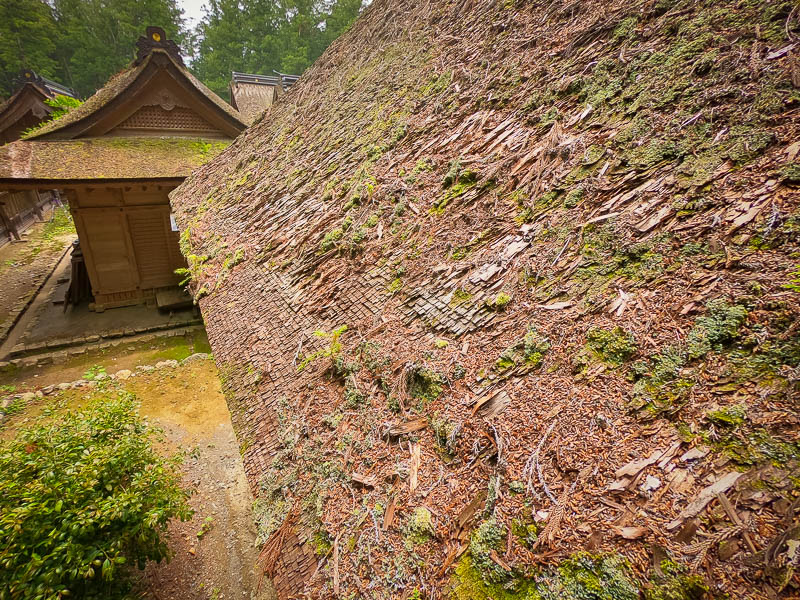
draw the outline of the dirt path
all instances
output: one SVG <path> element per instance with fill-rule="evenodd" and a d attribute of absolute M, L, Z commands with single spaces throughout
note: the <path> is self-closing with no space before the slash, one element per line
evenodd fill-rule
<path fill-rule="evenodd" d="M 188 523 L 174 522 L 169 527 L 169 543 L 175 557 L 168 563 L 150 564 L 142 575 L 138 591 L 141 597 L 153 600 L 216 600 L 229 599 L 272 600 L 275 596 L 266 579 L 258 592 L 258 575 L 253 571 L 258 552 L 255 546 L 256 532 L 251 512 L 252 498 L 244 473 L 230 418 L 213 361 L 198 358 L 174 368 L 165 368 L 137 374 L 124 382 L 113 384 L 133 392 L 141 402 L 141 413 L 165 431 L 167 452 L 183 451 L 185 455 L 183 466 L 185 484 L 197 490 L 189 501 L 196 513 Z M 50 397 L 28 407 L 10 420 L 0 432 L 0 437 L 7 438 L 26 420 L 33 418 L 48 405 L 52 405 L 54 397 Z M 83 388 L 63 392 L 60 398 L 66 399 L 67 406 L 79 406 L 92 395 Z M 18 391 L 33 390 L 32 382 L 50 380 L 61 371 L 58 366 L 39 370 L 40 377 L 20 383 Z M 126 358 L 119 355 L 119 363 L 129 363 Z"/>
<path fill-rule="evenodd" d="M 255 544 L 256 531 L 251 512 L 252 498 L 243 470 L 238 448 L 216 371 L 211 361 L 199 360 L 174 370 L 162 371 L 134 380 L 126 387 L 142 399 L 142 413 L 164 429 L 170 443 L 189 452 L 184 465 L 186 483 L 197 490 L 190 502 L 196 512 L 192 520 L 185 523 L 175 522 L 170 529 L 170 544 L 177 555 L 169 564 L 150 565 L 146 572 L 146 587 L 149 597 L 158 600 L 245 598 L 271 598 L 266 585 L 259 596 L 255 593 L 258 581 L 253 569 L 257 555 Z"/>
<path fill-rule="evenodd" d="M 26 302 L 48 275 L 69 245 L 77 236 L 66 208 L 55 209 L 52 221 L 36 224 L 23 236 L 25 241 L 7 244 L 0 249 L 0 331 L 4 330 L 3 324 L 9 319 L 14 308 Z"/>

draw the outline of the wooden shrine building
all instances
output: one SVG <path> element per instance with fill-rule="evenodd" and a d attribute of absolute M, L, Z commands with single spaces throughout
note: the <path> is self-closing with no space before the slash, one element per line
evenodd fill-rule
<path fill-rule="evenodd" d="M 191 171 L 220 153 L 247 125 L 239 113 L 200 82 L 185 67 L 176 44 L 159 27 L 148 27 L 145 35 L 137 41 L 138 54 L 130 67 L 112 77 L 106 85 L 79 107 L 40 129 L 27 138 L 0 147 L 0 190 L 64 189 L 74 218 L 89 277 L 95 310 L 142 303 L 155 303 L 159 293 L 175 289 L 180 280 L 174 270 L 186 265 L 178 246 L 179 235 L 171 217 L 168 193 L 183 181 Z"/>
<path fill-rule="evenodd" d="M 229 88 L 231 103 L 241 114 L 249 126 L 268 108 L 273 104 L 278 97 L 288 90 L 291 85 L 296 82 L 299 76 L 280 73 L 276 71 L 274 76 L 243 73 L 233 71 Z"/>
<path fill-rule="evenodd" d="M 19 139 L 22 133 L 28 129 L 36 126 L 49 117 L 54 109 L 44 101 L 54 99 L 58 96 L 66 96 L 77 99 L 77 94 L 71 89 L 58 83 L 43 77 L 30 70 L 25 70 L 20 74 L 15 92 L 9 99 L 0 104 L 0 145 Z"/>
<path fill-rule="evenodd" d="M 29 69 L 20 73 L 15 91 L 11 97 L 0 105 L 0 145 L 19 139 L 22 132 L 38 125 L 48 118 L 54 109 L 45 102 L 60 96 L 76 97 L 76 93 L 69 88 L 39 75 Z M 44 219 L 49 208 L 60 200 L 55 190 L 26 190 L 14 193 L 0 192 L 0 246 L 12 240 L 19 240 L 22 233 L 36 221 Z"/>

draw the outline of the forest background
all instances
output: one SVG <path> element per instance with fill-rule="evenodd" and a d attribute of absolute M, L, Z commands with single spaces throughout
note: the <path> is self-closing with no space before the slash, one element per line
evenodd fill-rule
<path fill-rule="evenodd" d="M 0 100 L 12 94 L 20 71 L 29 69 L 74 89 L 85 99 L 101 87 L 115 73 L 125 68 L 135 56 L 135 42 L 149 24 L 161 26 L 181 47 L 188 66 L 206 85 L 226 99 L 232 71 L 272 75 L 274 71 L 299 75 L 354 21 L 362 8 L 362 0 L 207 0 L 203 17 L 195 27 L 189 27 L 177 0 L 0 0 Z"/>

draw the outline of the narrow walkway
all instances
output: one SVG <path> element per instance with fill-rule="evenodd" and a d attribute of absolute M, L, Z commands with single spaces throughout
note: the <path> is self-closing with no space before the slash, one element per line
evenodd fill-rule
<path fill-rule="evenodd" d="M 33 288 L 26 293 L 35 293 L 35 296 L 14 325 L 8 332 L 6 338 L 0 344 L 0 360 L 9 354 L 16 344 L 20 341 L 26 330 L 30 327 L 35 316 L 40 309 L 50 301 L 51 296 L 58 284 L 58 280 L 68 273 L 71 259 L 68 247 L 71 243 L 70 241 L 60 257 L 52 272 L 46 279 L 40 290 L 36 292 L 39 283 L 33 282 Z"/>

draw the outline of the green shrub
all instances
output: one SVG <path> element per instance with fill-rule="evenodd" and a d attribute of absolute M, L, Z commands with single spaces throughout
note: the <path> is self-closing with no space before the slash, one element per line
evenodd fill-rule
<path fill-rule="evenodd" d="M 329 333 L 319 330 L 314 331 L 314 336 L 330 340 L 330 344 L 327 348 L 323 348 L 304 357 L 297 367 L 297 371 L 301 371 L 309 364 L 321 357 L 330 357 L 334 366 L 338 356 L 342 349 L 342 345 L 338 338 L 347 330 L 347 325 L 342 325 Z"/>
<path fill-rule="evenodd" d="M 15 440 L 0 443 L 0 599 L 54 599 L 63 597 L 108 599 L 123 597 L 129 586 L 128 574 L 134 565 L 142 569 L 147 561 L 169 558 L 170 554 L 164 536 L 168 521 L 175 517 L 187 520 L 193 514 L 187 503 L 188 493 L 181 488 L 177 462 L 158 455 L 151 445 L 156 432 L 139 417 L 135 397 L 129 393 L 93 401 L 84 410 L 68 413 L 54 422 L 34 425 L 20 432 Z"/>

